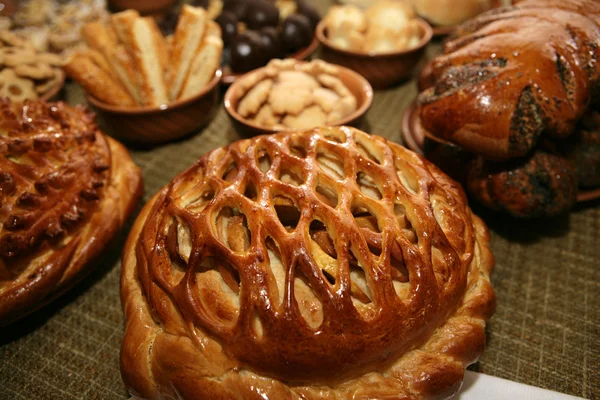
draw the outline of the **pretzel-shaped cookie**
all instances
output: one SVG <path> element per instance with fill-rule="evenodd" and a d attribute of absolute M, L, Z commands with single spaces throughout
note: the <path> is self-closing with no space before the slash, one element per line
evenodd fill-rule
<path fill-rule="evenodd" d="M 19 318 L 51 300 L 66 289 L 90 269 L 86 264 L 98 254 L 122 225 L 126 216 L 131 212 L 141 191 L 141 179 L 139 171 L 121 145 L 101 133 L 93 121 L 93 115 L 79 108 L 70 107 L 63 103 L 49 103 L 29 101 L 19 105 L 0 98 L 0 326 Z"/>
<path fill-rule="evenodd" d="M 484 325 L 493 311 L 494 295 L 488 277 L 493 264 L 485 225 L 469 211 L 462 189 L 428 162 L 404 148 L 351 128 L 342 127 L 256 137 L 212 151 L 176 178 L 147 204 L 134 226 L 123 255 L 122 300 L 128 322 L 121 357 L 123 379 L 134 395 L 145 398 L 165 397 L 194 398 L 274 398 L 379 398 L 392 395 L 403 398 L 449 395 L 458 389 L 467 364 L 476 361 L 485 341 Z"/>

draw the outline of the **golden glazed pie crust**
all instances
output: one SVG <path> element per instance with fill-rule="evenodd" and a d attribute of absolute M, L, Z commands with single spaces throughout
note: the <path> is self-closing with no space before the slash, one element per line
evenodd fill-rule
<path fill-rule="evenodd" d="M 6 99 L 0 101 L 0 152 L 3 156 L 0 165 L 0 326 L 6 325 L 50 302 L 70 288 L 92 269 L 91 263 L 97 259 L 134 210 L 142 191 L 141 173 L 121 144 L 100 132 L 94 122 L 92 114 L 80 108 L 70 107 L 63 103 L 26 102 L 22 105 L 12 104 Z"/>
<path fill-rule="evenodd" d="M 460 386 L 466 366 L 477 360 L 485 344 L 485 322 L 493 313 L 495 298 L 488 278 L 493 265 L 486 226 L 469 209 L 462 189 L 433 165 L 402 147 L 348 127 L 255 137 L 208 153 L 161 191 L 145 206 L 132 229 L 123 254 L 122 301 L 127 322 L 121 353 L 121 373 L 132 395 L 142 398 L 269 399 L 297 398 L 320 399 L 443 398 L 454 394 Z"/>

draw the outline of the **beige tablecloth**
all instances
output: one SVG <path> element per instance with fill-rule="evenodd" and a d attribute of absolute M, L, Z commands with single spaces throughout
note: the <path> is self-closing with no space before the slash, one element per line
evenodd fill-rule
<path fill-rule="evenodd" d="M 480 361 L 470 368 L 476 371 L 591 399 L 600 399 L 600 201 L 579 206 L 569 216 L 547 221 L 515 221 L 474 207 L 488 224 L 492 233 L 492 247 L 497 263 L 492 279 L 497 294 L 498 308 L 488 327 L 488 345 Z M 120 253 L 129 225 L 98 268 L 78 286 L 53 304 L 27 318 L 0 331 L 0 399 L 126 399 L 127 395 L 119 374 L 119 351 L 124 325 L 119 296 Z M 200 132 L 182 141 L 150 150 L 132 150 L 133 158 L 143 170 L 145 183 L 144 202 L 177 174 L 206 152 L 240 139 L 222 108 L 212 122 Z M 373 105 L 361 129 L 401 143 L 401 115 L 416 94 L 415 82 L 411 81 L 392 89 L 376 92 Z M 72 105 L 83 101 L 82 93 L 75 84 L 68 84 L 66 98 Z M 327 2 L 318 2 L 325 8 Z"/>

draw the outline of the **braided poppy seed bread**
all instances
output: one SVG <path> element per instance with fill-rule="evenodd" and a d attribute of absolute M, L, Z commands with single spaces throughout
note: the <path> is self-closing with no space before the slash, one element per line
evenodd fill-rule
<path fill-rule="evenodd" d="M 101 133 L 93 121 L 93 115 L 82 108 L 68 106 L 63 103 L 51 103 L 27 101 L 22 104 L 12 103 L 6 99 L 0 99 L 0 326 L 5 325 L 31 312 L 54 299 L 82 278 L 91 268 L 90 262 L 97 258 L 133 211 L 141 194 L 141 174 L 122 145 Z"/>
<path fill-rule="evenodd" d="M 588 0 L 525 0 L 512 7 L 493 10 L 478 17 L 458 28 L 454 36 L 444 47 L 444 54 L 434 58 L 420 78 L 420 114 L 423 126 L 435 137 L 457 144 L 467 150 L 491 159 L 504 160 L 524 156 L 534 148 L 542 136 L 559 139 L 572 135 L 577 122 L 586 110 L 591 100 L 597 101 L 600 90 L 600 3 Z"/>
<path fill-rule="evenodd" d="M 351 128 L 341 127 L 254 137 L 207 153 L 153 197 L 136 220 L 123 253 L 121 293 L 126 320 L 126 331 L 121 350 L 121 375 L 131 394 L 139 398 L 240 399 L 384 399 L 446 398 L 459 390 L 466 366 L 477 359 L 485 344 L 485 323 L 494 311 L 495 297 L 488 278 L 493 265 L 487 230 L 482 221 L 471 213 L 461 187 L 428 162 L 402 147 Z"/>
<path fill-rule="evenodd" d="M 473 154 L 473 162 L 466 164 L 463 182 L 471 195 L 488 207 L 519 217 L 546 217 L 564 213 L 576 203 L 578 187 L 597 181 L 596 173 L 600 168 L 599 157 L 594 157 L 592 148 L 575 152 L 569 149 L 581 150 L 582 146 L 572 146 L 581 136 L 577 124 L 591 108 L 597 108 L 600 91 L 600 3 L 588 0 L 524 0 L 511 7 L 492 10 L 460 26 L 444 47 L 444 52 L 427 65 L 420 78 L 419 110 L 422 126 L 433 140 L 452 145 Z"/>

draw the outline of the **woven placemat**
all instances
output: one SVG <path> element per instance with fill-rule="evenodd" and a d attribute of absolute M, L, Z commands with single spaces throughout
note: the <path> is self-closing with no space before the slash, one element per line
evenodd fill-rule
<path fill-rule="evenodd" d="M 492 277 L 498 300 L 497 312 L 487 326 L 488 344 L 482 359 L 470 369 L 512 380 L 590 399 L 600 399 L 600 202 L 580 206 L 568 216 L 548 221 L 527 222 L 511 220 L 475 207 L 475 211 L 488 223 L 492 232 L 492 249 L 496 257 L 496 267 Z M 119 367 L 119 351 L 124 325 L 119 296 L 120 252 L 128 230 L 128 225 L 94 272 L 77 287 L 44 309 L 0 331 L 0 399 L 124 399 L 128 397 L 120 378 Z M 196 135 L 175 143 L 149 150 L 132 150 L 133 158 L 143 170 L 145 182 L 144 202 L 181 171 L 206 152 L 241 138 L 232 127 L 224 110 L 220 110 L 210 125 Z M 400 127 L 403 110 L 412 101 L 417 91 L 413 80 L 393 89 L 376 92 L 374 102 L 361 129 L 401 143 Z M 80 89 L 71 83 L 67 89 L 67 101 L 73 104 L 84 101 Z"/>

